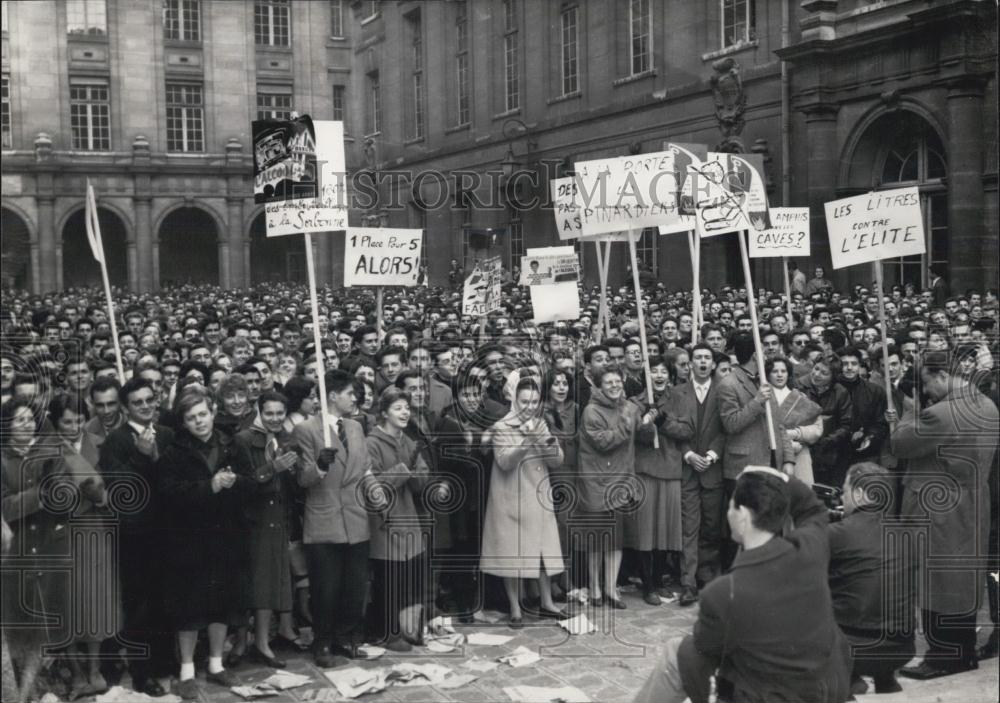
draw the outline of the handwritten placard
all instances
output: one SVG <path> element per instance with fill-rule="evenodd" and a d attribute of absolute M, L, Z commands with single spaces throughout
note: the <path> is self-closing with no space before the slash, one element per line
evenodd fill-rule
<path fill-rule="evenodd" d="M 348 222 L 348 205 L 346 193 L 346 172 L 343 142 L 343 123 L 332 121 L 314 121 L 315 145 L 315 166 L 319 179 L 316 185 L 317 197 L 267 202 L 264 209 L 268 237 L 345 230 Z M 262 155 L 270 154 L 261 144 L 258 148 Z"/>
<path fill-rule="evenodd" d="M 577 199 L 583 235 L 589 236 L 654 226 L 675 222 L 679 217 L 677 206 L 677 178 L 674 168 L 674 153 L 670 150 L 658 152 L 578 162 L 574 164 L 574 177 L 577 187 Z"/>
<path fill-rule="evenodd" d="M 553 204 L 553 210 L 558 234 L 560 239 L 566 241 L 576 239 L 580 239 L 584 241 L 627 241 L 627 231 L 585 236 L 583 232 L 579 200 L 579 190 L 576 181 L 572 176 L 551 180 L 551 188 Z"/>
<path fill-rule="evenodd" d="M 491 257 L 475 267 L 464 283 L 463 296 L 463 315 L 468 315 L 480 317 L 500 309 L 501 301 L 502 273 L 502 264 L 499 257 Z"/>
<path fill-rule="evenodd" d="M 810 253 L 810 230 L 809 207 L 797 207 L 795 208 L 770 208 L 770 214 L 772 227 L 762 231 L 751 230 L 749 240 L 749 257 L 754 258 L 779 257 L 808 257 Z"/>
<path fill-rule="evenodd" d="M 344 268 L 344 286 L 417 286 L 421 257 L 423 230 L 415 229 L 349 227 L 346 232 Z"/>
<path fill-rule="evenodd" d="M 912 187 L 870 193 L 825 203 L 826 220 L 829 237 L 833 268 L 838 269 L 857 264 L 898 257 L 922 254 L 926 251 L 923 221 L 918 188 Z"/>

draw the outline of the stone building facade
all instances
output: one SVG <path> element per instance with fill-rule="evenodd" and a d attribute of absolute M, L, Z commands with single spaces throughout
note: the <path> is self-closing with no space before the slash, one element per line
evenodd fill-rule
<path fill-rule="evenodd" d="M 668 140 L 763 155 L 772 205 L 811 206 L 813 262 L 830 266 L 822 204 L 831 199 L 882 188 L 918 185 L 924 205 L 929 254 L 886 265 L 887 282 L 924 283 L 926 263 L 946 261 L 961 287 L 997 286 L 997 220 L 996 8 L 989 0 L 704 0 L 423 0 L 351 1 L 42 0 L 4 3 L 3 69 L 5 110 L 2 224 L 18 238 L 4 249 L 4 276 L 46 291 L 81 279 L 83 181 L 90 176 L 100 195 L 106 246 L 115 252 L 118 280 L 137 290 L 155 289 L 168 281 L 215 280 L 234 287 L 268 279 L 301 277 L 300 243 L 265 239 L 249 191 L 249 124 L 258 111 L 289 105 L 318 119 L 345 119 L 349 170 L 365 169 L 378 179 L 378 202 L 358 202 L 351 221 L 425 228 L 431 281 L 444 282 L 451 258 L 463 262 L 498 253 L 512 266 L 525 249 L 559 242 L 547 203 L 548 178 L 566 173 L 574 161 L 659 150 Z M 643 232 L 638 254 L 671 289 L 691 285 L 686 238 Z M 73 115 L 94 85 L 108 85 L 111 139 L 108 149 L 74 147 Z M 705 241 L 702 257 L 704 286 L 742 282 L 734 234 Z M 201 98 L 204 149 L 179 153 L 170 139 L 188 138 L 167 115 Z M 319 279 L 339 285 L 342 244 L 335 236 L 318 238 Z M 82 7 L 105 10 L 104 31 L 74 31 Z M 780 285 L 780 267 L 775 261 L 755 261 L 755 278 L 763 285 Z M 872 282 L 870 268 L 861 266 L 830 274 L 841 285 Z M 171 38 L 183 24 L 185 7 L 199 14 L 199 38 Z M 626 247 L 614 246 L 611 282 L 625 280 Z M 588 277 L 596 281 L 593 248 L 581 248 Z"/>

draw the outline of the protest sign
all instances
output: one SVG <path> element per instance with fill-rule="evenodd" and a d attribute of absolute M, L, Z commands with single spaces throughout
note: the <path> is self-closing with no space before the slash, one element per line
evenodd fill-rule
<path fill-rule="evenodd" d="M 375 228 L 348 227 L 345 242 L 344 285 L 395 286 L 416 286 L 419 273 L 423 234 L 421 229 Z"/>
<path fill-rule="evenodd" d="M 578 162 L 574 166 L 574 177 L 582 234 L 586 236 L 661 225 L 677 220 L 677 180 L 674 168 L 674 154 L 670 150 L 651 153 Z"/>
<path fill-rule="evenodd" d="M 666 150 L 673 154 L 675 177 L 675 198 L 677 199 L 678 213 L 676 221 L 658 224 L 659 234 L 663 235 L 679 232 L 695 230 L 695 209 L 693 199 L 684 197 L 684 187 L 690 177 L 689 166 L 699 166 L 707 156 L 707 149 L 706 145 L 667 143 Z"/>
<path fill-rule="evenodd" d="M 833 268 L 838 269 L 855 264 L 925 253 L 925 240 L 918 188 L 912 187 L 870 193 L 825 203 L 826 218 Z"/>
<path fill-rule="evenodd" d="M 518 285 L 530 286 L 571 282 L 576 283 L 579 278 L 579 260 L 574 252 L 568 255 L 551 256 L 526 256 L 521 258 L 521 278 Z"/>
<path fill-rule="evenodd" d="M 554 214 L 558 233 L 561 240 L 581 239 L 583 241 L 628 241 L 628 231 L 611 232 L 588 236 L 583 235 L 580 211 L 579 189 L 573 176 L 551 180 L 551 188 Z"/>
<path fill-rule="evenodd" d="M 465 281 L 463 295 L 463 314 L 481 317 L 499 309 L 501 304 L 501 262 L 499 257 L 492 257 L 477 265 Z"/>
<path fill-rule="evenodd" d="M 710 152 L 702 163 L 688 166 L 688 177 L 683 186 L 683 198 L 692 198 L 701 236 L 708 237 L 734 231 L 751 230 L 761 231 L 770 227 L 770 223 L 765 184 L 761 175 L 763 164 L 759 155 L 744 155 Z"/>
<path fill-rule="evenodd" d="M 749 257 L 754 258 L 779 257 L 808 257 L 810 253 L 810 220 L 808 207 L 797 207 L 793 208 L 770 208 L 771 227 L 764 230 L 751 230 L 749 240 Z"/>
<path fill-rule="evenodd" d="M 343 230 L 347 227 L 346 170 L 343 143 L 343 123 L 330 121 L 312 121 L 306 116 L 291 120 L 272 120 L 254 121 L 254 180 L 255 202 L 264 202 L 267 236 L 277 236 Z"/>
<path fill-rule="evenodd" d="M 580 316 L 579 294 L 575 280 L 529 287 L 531 297 L 534 323 L 538 324 L 563 320 L 577 320 Z M 562 260 L 569 264 L 568 259 L 572 260 L 578 272 L 579 267 L 576 253 L 571 246 L 527 249 L 525 260 Z"/>

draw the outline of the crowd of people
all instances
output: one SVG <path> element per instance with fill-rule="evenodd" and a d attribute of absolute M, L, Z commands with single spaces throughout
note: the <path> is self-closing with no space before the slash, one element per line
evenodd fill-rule
<path fill-rule="evenodd" d="M 401 653 L 423 645 L 424 623 L 440 612 L 468 618 L 484 606 L 505 611 L 511 628 L 589 608 L 663 607 L 662 594 L 675 594 L 682 608 L 701 602 L 694 633 L 668 644 L 666 658 L 639 696 L 645 701 L 706 700 L 712 675 L 722 700 L 844 700 L 872 675 L 877 692 L 898 690 L 895 674 L 913 655 L 918 612 L 929 647 L 922 663 L 901 673 L 923 679 L 965 670 L 997 652 L 997 531 L 997 293 L 993 289 L 951 296 L 942 280 L 923 291 L 909 284 L 885 291 L 886 336 L 880 332 L 876 292 L 863 286 L 839 292 L 818 267 L 810 280 L 797 273 L 791 303 L 778 291 L 756 292 L 764 368 L 758 368 L 746 291 L 732 285 L 701 292 L 701 320 L 692 316 L 692 297 L 648 276 L 641 296 L 648 344 L 645 358 L 631 288 L 607 291 L 608 318 L 599 320 L 600 290 L 582 286 L 580 319 L 536 326 L 526 289 L 506 282 L 502 307 L 484 321 L 461 314 L 461 276 L 448 288 L 387 289 L 380 312 L 370 290 L 321 289 L 316 347 L 307 294 L 297 285 L 276 285 L 237 291 L 191 285 L 149 294 L 116 291 L 118 358 L 103 297 L 93 290 L 4 294 L 0 352 L 5 700 L 30 700 L 42 686 L 59 691 L 55 662 L 66 662 L 68 698 L 104 691 L 128 672 L 132 689 L 159 697 L 171 682 L 183 699 L 197 698 L 196 662 L 213 685 L 232 686 L 242 659 L 281 669 L 287 653 L 304 649 L 299 628 L 310 626 L 315 663 L 325 669 L 365 655 L 365 642 Z M 928 554 L 907 553 L 909 540 L 878 540 L 878 530 L 905 529 L 898 516 L 923 519 Z M 987 588 L 994 629 L 977 653 L 975 622 Z M 628 583 L 637 583 L 641 601 L 622 597 Z M 324 371 L 326 417 L 319 394 L 319 368 Z"/>

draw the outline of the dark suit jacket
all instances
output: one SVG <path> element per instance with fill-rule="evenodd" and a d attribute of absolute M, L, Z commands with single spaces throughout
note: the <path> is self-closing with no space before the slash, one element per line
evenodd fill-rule
<path fill-rule="evenodd" d="M 694 436 L 688 441 L 680 442 L 680 449 L 682 460 L 682 477 L 686 480 L 693 475 L 698 475 L 701 486 L 714 489 L 722 484 L 722 462 L 725 450 L 725 439 L 718 406 L 718 388 L 719 382 L 713 379 L 706 397 L 701 424 L 698 423 L 698 403 L 695 389 L 690 381 L 673 387 L 671 390 L 677 416 L 688 420 L 694 428 Z M 699 472 L 683 461 L 683 457 L 689 450 L 704 456 L 709 450 L 713 451 L 719 459 L 703 472 Z"/>
<path fill-rule="evenodd" d="M 734 480 L 747 465 L 772 466 L 766 419 L 765 405 L 755 400 L 758 385 L 743 366 L 736 366 L 719 384 L 719 404 L 721 420 L 726 437 L 726 444 L 723 462 L 723 477 Z M 780 426 L 775 426 L 776 443 L 776 468 L 780 470 L 785 457 L 789 457 L 789 461 L 794 461 L 794 453 L 789 440 Z"/>
<path fill-rule="evenodd" d="M 908 540 L 886 540 L 883 536 L 883 512 L 858 510 L 848 515 L 842 521 L 830 525 L 830 551 L 829 580 L 836 622 L 842 627 L 882 633 L 888 631 L 900 637 L 908 632 L 911 639 L 915 628 L 916 550 L 906 554 Z"/>
<path fill-rule="evenodd" d="M 98 466 L 110 496 L 119 495 L 136 495 L 134 509 L 117 511 L 123 529 L 137 531 L 160 527 L 158 496 L 156 488 L 158 481 L 154 461 L 137 450 L 135 442 L 138 433 L 127 422 L 110 433 L 100 447 Z M 161 458 L 173 441 L 173 430 L 159 423 L 155 428 L 158 453 Z M 115 500 L 111 500 L 112 509 L 116 509 Z"/>
<path fill-rule="evenodd" d="M 790 512 L 796 527 L 784 537 L 777 535 L 761 547 L 738 553 L 730 572 L 715 579 L 701 592 L 699 617 L 691 634 L 698 652 L 719 662 L 719 676 L 733 685 L 733 701 L 808 701 L 818 703 L 841 703 L 848 698 L 851 666 L 848 644 L 834 620 L 826 569 L 830 557 L 827 510 L 805 483 L 789 478 Z"/>

